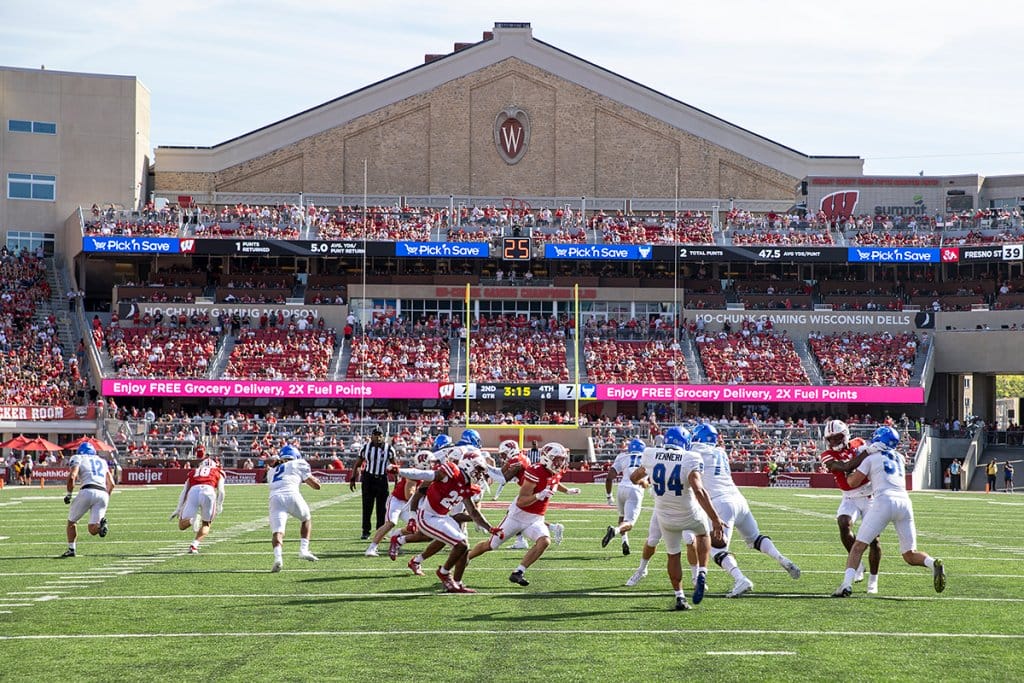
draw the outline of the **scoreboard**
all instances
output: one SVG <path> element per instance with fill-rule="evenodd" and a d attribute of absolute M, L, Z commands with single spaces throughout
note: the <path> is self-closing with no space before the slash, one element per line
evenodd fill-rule
<path fill-rule="evenodd" d="M 489 399 L 566 400 L 571 401 L 577 399 L 577 384 L 537 384 L 470 382 L 469 384 L 463 383 L 454 383 L 447 385 L 442 385 L 441 392 L 443 398 L 462 399 Z"/>

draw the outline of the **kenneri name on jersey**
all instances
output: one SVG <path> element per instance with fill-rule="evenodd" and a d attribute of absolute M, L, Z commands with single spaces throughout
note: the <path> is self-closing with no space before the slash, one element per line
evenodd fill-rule
<path fill-rule="evenodd" d="M 700 509 L 692 492 L 688 479 L 692 471 L 703 472 L 704 464 L 700 456 L 693 452 L 675 449 L 649 448 L 644 449 L 642 464 L 652 483 L 651 489 L 655 496 L 655 507 L 660 510 L 687 515 L 697 514 Z"/>

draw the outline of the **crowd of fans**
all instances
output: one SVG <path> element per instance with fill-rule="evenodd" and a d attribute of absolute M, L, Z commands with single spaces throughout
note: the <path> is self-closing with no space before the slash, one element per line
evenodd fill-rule
<path fill-rule="evenodd" d="M 16 254 L 4 246 L 0 248 L 0 405 L 73 405 L 82 384 L 78 356 L 66 357 L 60 343 L 56 319 L 52 314 L 40 319 L 37 315 L 38 306 L 51 298 L 51 288 L 47 281 L 45 263 L 41 255 L 30 254 L 26 249 Z"/>
<path fill-rule="evenodd" d="M 317 329 L 306 318 L 299 318 L 298 323 L 289 325 L 287 329 L 246 329 L 237 337 L 222 377 L 226 379 L 262 379 L 266 380 L 297 379 L 321 380 L 327 378 L 336 343 L 336 335 L 332 329 Z"/>
<path fill-rule="evenodd" d="M 483 331 L 470 337 L 469 364 L 469 374 L 472 381 L 481 382 L 532 382 L 536 383 L 565 382 L 569 380 L 565 334 L 560 328 L 551 333 L 540 328 L 518 327 L 497 332 Z"/>
<path fill-rule="evenodd" d="M 600 383 L 623 383 L 656 384 L 686 383 L 690 381 L 683 352 L 678 341 L 664 341 L 660 339 L 644 342 L 620 341 L 616 339 L 586 336 L 584 343 L 584 352 L 586 375 L 589 381 Z"/>
<path fill-rule="evenodd" d="M 748 320 L 744 320 L 739 331 L 714 334 L 699 333 L 695 340 L 708 382 L 718 384 L 809 384 L 808 379 L 792 341 L 786 332 L 777 333 L 769 329 L 757 329 L 758 324 Z"/>
<path fill-rule="evenodd" d="M 913 332 L 894 335 L 888 332 L 874 333 L 857 333 L 849 332 L 827 335 L 813 331 L 808 338 L 809 346 L 819 365 L 824 379 L 828 384 L 841 385 L 884 386 L 899 387 L 908 386 L 917 356 L 919 340 Z"/>
<path fill-rule="evenodd" d="M 356 379 L 383 381 L 450 382 L 450 343 L 449 338 L 435 334 L 427 334 L 382 336 L 362 335 L 353 338 L 346 377 L 351 380 Z"/>
<path fill-rule="evenodd" d="M 205 376 L 219 344 L 220 336 L 213 328 L 199 325 L 195 327 L 179 325 L 176 320 L 174 326 L 159 324 L 154 326 L 128 327 L 112 324 L 106 330 L 94 328 L 93 337 L 103 342 L 116 376 L 126 378 L 181 378 Z"/>

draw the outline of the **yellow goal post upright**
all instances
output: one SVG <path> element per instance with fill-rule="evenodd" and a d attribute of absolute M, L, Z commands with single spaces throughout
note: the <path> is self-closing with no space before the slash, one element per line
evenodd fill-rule
<path fill-rule="evenodd" d="M 576 361 L 574 365 L 574 383 L 576 389 L 573 393 L 573 422 L 565 424 L 530 424 L 508 423 L 474 423 L 470 421 L 470 393 L 468 389 L 471 383 L 471 338 L 472 334 L 471 285 L 467 282 L 465 290 L 465 312 L 464 316 L 466 369 L 464 381 L 466 386 L 464 413 L 465 419 L 464 428 L 480 431 L 489 430 L 515 430 L 517 434 L 517 441 L 521 449 L 525 447 L 524 434 L 528 429 L 559 430 L 578 430 L 580 413 L 579 393 L 580 381 L 580 351 L 581 347 L 580 324 L 579 284 L 574 284 L 574 325 L 571 336 Z"/>

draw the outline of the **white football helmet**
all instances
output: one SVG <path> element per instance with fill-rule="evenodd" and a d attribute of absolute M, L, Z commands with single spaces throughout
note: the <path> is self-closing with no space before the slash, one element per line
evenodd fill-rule
<path fill-rule="evenodd" d="M 433 452 L 425 449 L 417 452 L 414 456 L 413 463 L 416 468 L 423 470 L 431 469 L 432 461 L 435 460 Z"/>
<path fill-rule="evenodd" d="M 551 472 L 556 473 L 561 471 L 567 468 L 569 463 L 569 452 L 562 444 L 555 442 L 546 443 L 540 450 L 539 457 L 539 462 Z"/>
<path fill-rule="evenodd" d="M 831 445 L 829 438 L 838 435 L 842 435 L 843 439 L 841 445 L 844 447 L 849 445 L 850 439 L 850 433 L 848 425 L 840 420 L 837 419 L 826 422 L 824 429 L 824 440 Z"/>
<path fill-rule="evenodd" d="M 459 468 L 470 482 L 481 482 L 487 477 L 487 464 L 485 459 L 481 452 L 475 448 L 466 452 L 458 463 Z"/>
<path fill-rule="evenodd" d="M 519 444 L 515 441 L 510 439 L 502 442 L 499 446 L 499 454 L 502 460 L 505 461 L 519 453 L 520 451 Z"/>
<path fill-rule="evenodd" d="M 198 463 L 197 470 L 205 467 L 212 469 L 219 466 L 215 459 L 208 457 Z"/>

